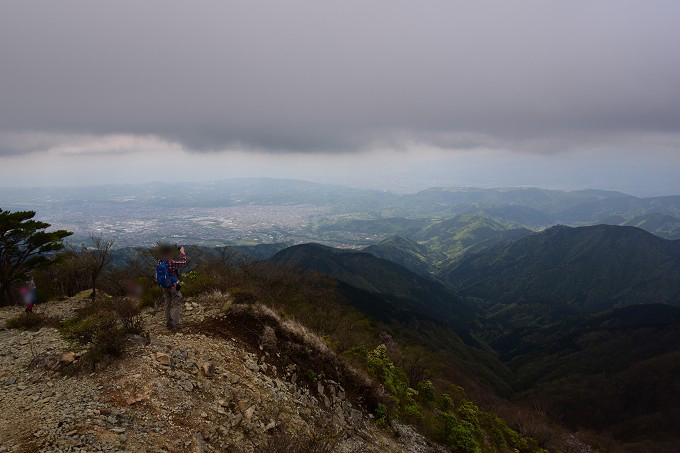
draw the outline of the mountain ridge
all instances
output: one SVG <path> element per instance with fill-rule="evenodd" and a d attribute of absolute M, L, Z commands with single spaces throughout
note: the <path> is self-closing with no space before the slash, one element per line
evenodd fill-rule
<path fill-rule="evenodd" d="M 396 263 L 378 257 L 370 253 L 329 247 L 318 244 L 300 244 L 280 251 L 269 260 L 273 263 L 322 273 L 352 286 L 371 293 L 394 296 L 407 300 L 409 309 L 439 321 L 452 320 L 456 322 L 466 320 L 473 314 L 473 309 L 464 302 L 442 283 L 419 275 Z"/>

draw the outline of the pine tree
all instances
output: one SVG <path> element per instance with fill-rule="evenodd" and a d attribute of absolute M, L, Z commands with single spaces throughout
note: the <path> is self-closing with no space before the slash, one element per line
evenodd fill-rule
<path fill-rule="evenodd" d="M 50 254 L 63 248 L 63 239 L 73 234 L 67 230 L 46 231 L 51 225 L 47 223 L 33 219 L 36 213 L 32 211 L 19 211 L 13 212 L 0 209 L 0 305 L 10 305 L 13 301 L 13 287 L 16 282 L 27 278 L 31 271 L 51 265 Z"/>

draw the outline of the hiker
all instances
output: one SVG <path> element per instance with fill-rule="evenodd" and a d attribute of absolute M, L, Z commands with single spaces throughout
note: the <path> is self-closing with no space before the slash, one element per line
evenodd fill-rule
<path fill-rule="evenodd" d="M 180 328 L 180 316 L 182 301 L 182 296 L 180 289 L 179 273 L 181 268 L 187 264 L 187 260 L 183 246 L 179 248 L 180 257 L 177 260 L 173 259 L 176 248 L 169 246 L 163 246 L 161 249 L 160 258 L 157 263 L 157 284 L 162 287 L 165 312 L 166 328 L 173 330 Z"/>
<path fill-rule="evenodd" d="M 33 313 L 33 308 L 37 300 L 37 291 L 35 283 L 33 279 L 29 280 L 31 281 L 26 282 L 25 286 L 22 286 L 19 291 L 23 302 L 25 306 L 25 313 Z"/>

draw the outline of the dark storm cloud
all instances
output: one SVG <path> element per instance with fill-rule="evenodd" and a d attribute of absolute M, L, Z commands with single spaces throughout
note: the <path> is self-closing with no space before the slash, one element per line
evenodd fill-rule
<path fill-rule="evenodd" d="M 150 134 L 195 150 L 238 148 L 272 151 L 336 152 L 378 147 L 404 148 L 418 143 L 454 149 L 481 146 L 551 152 L 632 140 L 653 136 L 676 137 L 680 132 L 680 51 L 680 4 L 676 1 L 432 1 L 374 1 L 198 2 L 136 1 L 94 2 L 86 1 L 34 2 L 23 0 L 0 5 L 0 154 L 21 153 L 69 144 L 69 137 Z"/>

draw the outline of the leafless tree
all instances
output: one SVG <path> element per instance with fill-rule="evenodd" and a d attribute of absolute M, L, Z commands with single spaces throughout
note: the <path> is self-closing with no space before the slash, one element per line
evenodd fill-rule
<path fill-rule="evenodd" d="M 84 272 L 90 280 L 92 285 L 92 292 L 91 297 L 93 301 L 96 299 L 96 291 L 97 281 L 102 272 L 111 264 L 113 258 L 111 252 L 113 246 L 114 240 L 106 240 L 100 235 L 90 235 L 90 245 L 83 245 L 81 252 L 76 254 L 81 263 Z"/>
<path fill-rule="evenodd" d="M 234 267 L 240 262 L 242 258 L 240 254 L 235 250 L 231 247 L 227 246 L 219 247 L 216 248 L 218 252 L 219 256 L 218 258 L 221 269 L 226 269 L 230 270 Z"/>

